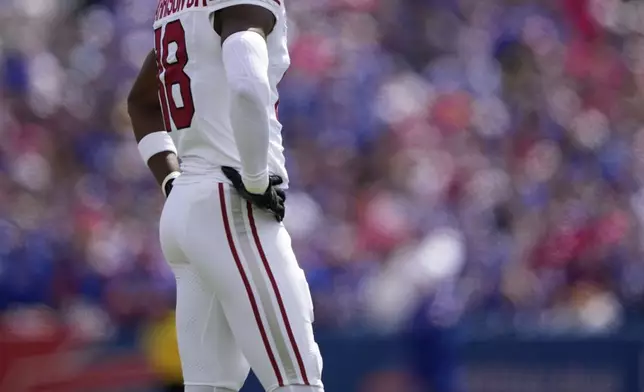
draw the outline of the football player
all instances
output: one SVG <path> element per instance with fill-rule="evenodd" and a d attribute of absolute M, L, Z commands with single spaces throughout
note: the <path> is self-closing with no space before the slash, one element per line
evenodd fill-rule
<path fill-rule="evenodd" d="M 252 367 L 266 391 L 287 392 L 324 391 L 321 380 L 322 360 L 312 332 L 313 308 L 307 281 L 293 254 L 290 238 L 281 221 L 284 216 L 284 202 L 288 179 L 284 164 L 281 129 L 276 112 L 278 97 L 277 85 L 290 63 L 286 42 L 287 22 L 283 0 L 159 0 L 154 22 L 155 44 L 145 60 L 128 98 L 128 109 L 140 152 L 167 197 L 160 221 L 160 239 L 163 252 L 177 279 L 177 335 L 186 392 L 224 392 L 239 391 Z"/>

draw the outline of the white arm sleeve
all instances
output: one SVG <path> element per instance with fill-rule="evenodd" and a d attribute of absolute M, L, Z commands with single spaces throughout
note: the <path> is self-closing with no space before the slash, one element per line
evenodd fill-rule
<path fill-rule="evenodd" d="M 231 95 L 231 108 L 230 117 L 235 140 L 241 160 L 242 169 L 241 173 L 244 184 L 250 193 L 263 193 L 268 186 L 269 115 L 270 99 L 271 94 L 268 73 L 269 62 L 267 45 L 263 37 L 255 32 L 244 31 L 233 34 L 226 39 L 222 46 L 223 62 Z"/>

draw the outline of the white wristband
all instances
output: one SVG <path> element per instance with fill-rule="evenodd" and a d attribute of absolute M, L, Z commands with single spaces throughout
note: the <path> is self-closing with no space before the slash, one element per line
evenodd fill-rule
<path fill-rule="evenodd" d="M 169 173 L 164 179 L 162 182 L 161 187 L 163 193 L 166 198 L 168 196 L 166 192 L 166 186 L 169 181 L 175 179 L 180 176 L 181 173 L 177 171 L 176 171 Z"/>
<path fill-rule="evenodd" d="M 148 134 L 139 141 L 138 148 L 141 156 L 146 165 L 147 165 L 149 159 L 156 154 L 164 151 L 168 151 L 177 154 L 177 151 L 173 141 L 169 134 L 165 131 L 159 131 Z"/>

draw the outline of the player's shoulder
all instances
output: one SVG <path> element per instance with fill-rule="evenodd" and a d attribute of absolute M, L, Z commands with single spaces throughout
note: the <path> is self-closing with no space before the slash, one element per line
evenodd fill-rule
<path fill-rule="evenodd" d="M 223 4 L 227 5 L 231 3 L 240 4 L 254 4 L 259 3 L 268 4 L 272 6 L 282 6 L 284 1 L 285 0 L 204 0 L 208 6 L 214 6 Z"/>
<path fill-rule="evenodd" d="M 185 0 L 181 1 L 169 0 L 158 0 L 154 21 L 157 22 L 167 18 L 173 17 L 185 12 L 194 11 L 208 11 L 211 6 L 209 0 Z"/>
<path fill-rule="evenodd" d="M 261 6 L 268 9 L 272 11 L 278 15 L 284 10 L 284 0 L 205 0 L 207 4 L 211 9 L 216 10 L 236 5 L 254 5 Z"/>
<path fill-rule="evenodd" d="M 276 15 L 277 19 L 281 19 L 285 12 L 284 5 L 284 0 L 184 0 L 180 1 L 170 0 L 158 0 L 154 21 L 155 25 L 159 24 L 168 19 L 179 17 L 180 14 L 187 12 L 204 11 L 210 13 L 228 7 L 239 5 L 257 5 L 268 9 Z"/>

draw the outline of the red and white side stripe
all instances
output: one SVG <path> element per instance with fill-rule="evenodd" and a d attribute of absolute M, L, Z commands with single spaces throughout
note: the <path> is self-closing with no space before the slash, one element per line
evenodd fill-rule
<path fill-rule="evenodd" d="M 222 214 L 228 243 L 245 288 L 263 344 L 279 385 L 299 384 L 310 385 L 305 366 L 288 314 L 284 300 L 259 234 L 252 206 L 235 195 L 231 197 L 224 184 L 219 184 L 219 192 Z"/>

